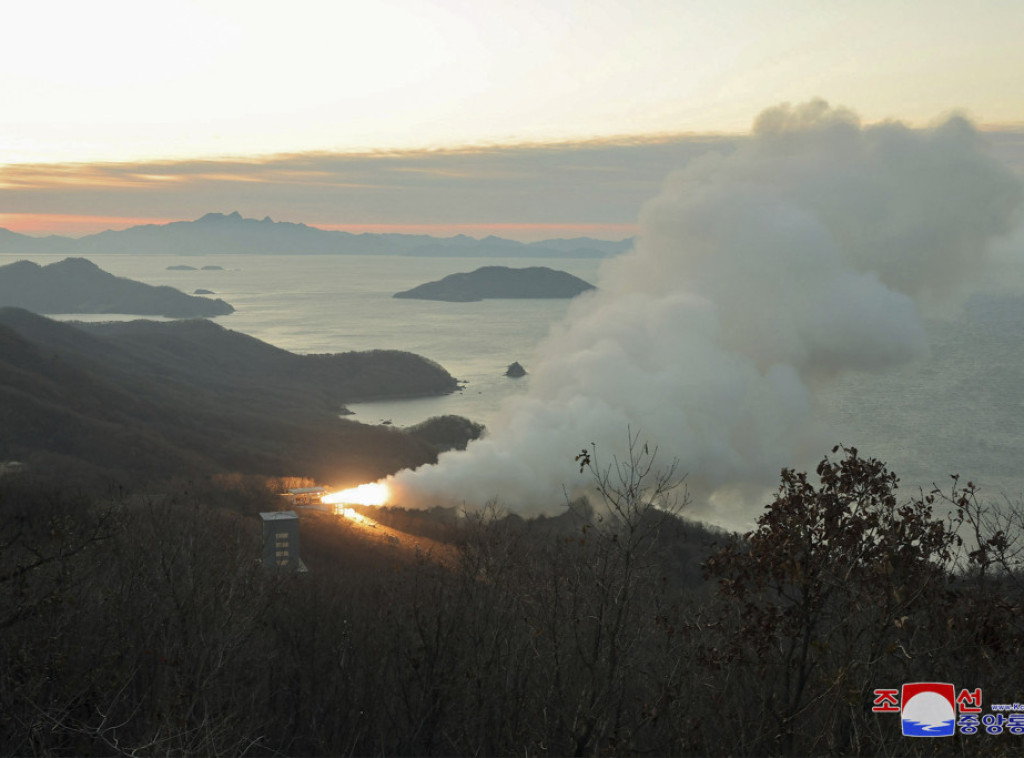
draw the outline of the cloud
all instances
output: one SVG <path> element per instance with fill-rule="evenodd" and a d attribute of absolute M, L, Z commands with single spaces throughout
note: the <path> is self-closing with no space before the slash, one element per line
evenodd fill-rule
<path fill-rule="evenodd" d="M 926 347 L 920 307 L 965 288 L 982 267 L 988 241 L 1012 228 L 1021 193 L 1017 179 L 986 152 L 983 139 L 967 121 L 955 116 L 927 130 L 912 130 L 894 122 L 864 127 L 852 112 L 816 102 L 768 109 L 757 119 L 752 137 L 730 151 L 703 155 L 666 179 L 660 193 L 643 208 L 636 248 L 603 266 L 597 292 L 578 299 L 534 357 L 529 394 L 510 399 L 488 437 L 415 472 L 402 472 L 392 479 L 399 503 L 422 504 L 451 500 L 478 503 L 493 498 L 528 513 L 558 506 L 563 488 L 579 487 L 571 456 L 592 440 L 609 455 L 623 456 L 627 425 L 668 456 L 677 456 L 708 516 L 722 520 L 724 495 L 769 486 L 783 467 L 803 464 L 833 442 L 815 418 L 815 391 L 838 374 L 850 371 L 881 371 L 920 356 Z"/>
<path fill-rule="evenodd" d="M 465 226 L 466 231 L 500 224 L 516 235 L 516 225 L 534 226 L 540 235 L 548 227 L 607 229 L 601 236 L 615 236 L 617 228 L 632 227 L 642 203 L 656 191 L 666 165 L 681 165 L 710 148 L 729 149 L 730 137 L 676 136 L 657 138 L 435 150 L 352 153 L 307 153 L 260 158 L 140 163 L 20 165 L 0 166 L 0 205 L 6 213 L 84 215 L 122 217 L 194 219 L 210 211 L 237 210 L 247 217 L 264 217 L 338 228 L 350 225 Z"/>
<path fill-rule="evenodd" d="M 461 149 L 289 154 L 263 157 L 129 163 L 23 164 L 0 166 L 0 207 L 8 214 L 64 217 L 65 223 L 51 231 L 74 234 L 74 218 L 92 215 L 99 217 L 180 220 L 196 219 L 208 212 L 237 210 L 247 217 L 265 217 L 333 228 L 406 228 L 438 233 L 499 234 L 526 239 L 587 234 L 609 238 L 630 236 L 644 203 L 658 193 L 668 167 L 683 168 L 710 152 L 728 156 L 750 137 L 680 134 L 641 138 L 621 138 L 574 142 L 466 147 Z M 987 131 L 981 137 L 992 146 L 994 155 L 1019 173 L 1024 173 L 1024 141 L 1019 130 Z M 775 116 L 765 116 L 761 128 L 766 139 Z M 82 222 L 80 234 L 96 231 L 97 223 Z M 844 114 L 848 128 L 860 129 L 853 114 Z"/>

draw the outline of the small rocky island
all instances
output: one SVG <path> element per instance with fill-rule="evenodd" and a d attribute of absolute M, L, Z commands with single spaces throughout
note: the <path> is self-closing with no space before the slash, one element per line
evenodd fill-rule
<path fill-rule="evenodd" d="M 447 276 L 440 280 L 420 285 L 412 289 L 394 294 L 395 298 L 435 300 L 451 302 L 474 302 L 486 299 L 520 298 L 529 299 L 572 298 L 595 287 L 591 284 L 566 272 L 543 267 L 511 268 L 500 266 L 486 266 L 469 273 L 458 273 Z"/>
<path fill-rule="evenodd" d="M 505 377 L 518 378 L 525 376 L 527 372 L 520 363 L 516 361 L 509 365 L 505 373 Z"/>
<path fill-rule="evenodd" d="M 223 300 L 192 296 L 168 286 L 153 286 L 113 275 L 101 269 L 89 260 L 81 258 L 68 258 L 45 266 L 24 260 L 0 267 L 0 306 L 18 307 L 40 314 L 72 313 L 153 315 L 174 318 L 190 318 L 226 315 L 234 312 L 234 308 Z"/>

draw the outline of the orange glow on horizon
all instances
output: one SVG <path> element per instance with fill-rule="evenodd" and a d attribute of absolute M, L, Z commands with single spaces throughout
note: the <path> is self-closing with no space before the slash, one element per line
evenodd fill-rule
<path fill-rule="evenodd" d="M 68 236 L 82 236 L 113 229 L 119 230 L 139 225 L 152 224 L 166 224 L 180 219 L 171 218 L 105 216 L 35 213 L 0 213 L 0 227 L 10 231 L 31 236 L 63 235 Z"/>

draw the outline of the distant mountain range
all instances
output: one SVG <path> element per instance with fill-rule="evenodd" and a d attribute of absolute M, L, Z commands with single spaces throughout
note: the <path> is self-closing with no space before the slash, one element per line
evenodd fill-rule
<path fill-rule="evenodd" d="M 464 235 L 442 238 L 426 235 L 353 233 L 320 229 L 300 223 L 276 222 L 268 217 L 261 220 L 243 218 L 237 211 L 229 214 L 209 213 L 196 220 L 135 226 L 121 231 L 109 230 L 75 239 L 61 236 L 31 237 L 0 228 L 0 253 L 27 254 L 63 254 L 78 255 L 111 253 L 166 254 L 371 254 L 414 256 L 569 258 L 604 258 L 624 252 L 632 246 L 632 240 L 608 241 L 589 238 L 555 239 L 532 243 L 523 243 L 493 236 L 478 239 Z"/>

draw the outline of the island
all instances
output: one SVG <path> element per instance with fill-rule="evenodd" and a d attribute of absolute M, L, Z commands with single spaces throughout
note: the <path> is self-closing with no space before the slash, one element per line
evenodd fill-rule
<path fill-rule="evenodd" d="M 21 308 L 40 314 L 54 314 L 63 313 L 152 315 L 173 318 L 190 318 L 226 315 L 234 312 L 234 308 L 223 300 L 192 296 L 168 286 L 153 286 L 109 274 L 87 259 L 69 258 L 44 266 L 25 260 L 0 267 L 0 306 Z"/>
<path fill-rule="evenodd" d="M 586 291 L 595 289 L 593 285 L 566 272 L 543 267 L 512 268 L 501 266 L 486 266 L 468 273 L 456 273 L 393 295 L 394 298 L 436 300 L 451 302 L 474 302 L 486 299 L 533 299 L 572 298 Z"/>
<path fill-rule="evenodd" d="M 191 266 L 183 264 L 178 264 L 176 265 L 171 265 L 166 267 L 166 270 L 173 271 L 197 271 L 196 267 Z"/>
<path fill-rule="evenodd" d="M 507 377 L 518 378 L 525 376 L 527 372 L 519 362 L 516 361 L 509 365 L 504 375 Z"/>

